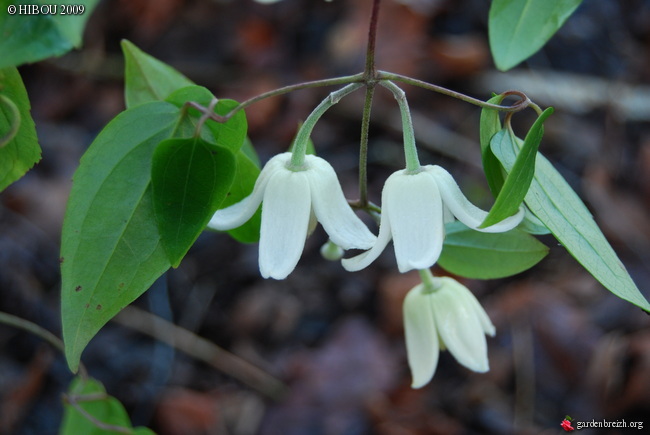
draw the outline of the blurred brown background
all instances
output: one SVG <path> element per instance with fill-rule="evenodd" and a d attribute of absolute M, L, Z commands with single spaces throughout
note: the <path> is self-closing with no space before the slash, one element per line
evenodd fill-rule
<path fill-rule="evenodd" d="M 509 279 L 464 282 L 479 297 L 497 327 L 497 337 L 488 341 L 491 372 L 472 374 L 443 352 L 433 383 L 420 390 L 411 390 L 401 327 L 401 301 L 418 276 L 397 273 L 392 249 L 362 273 L 345 273 L 339 264 L 323 260 L 317 251 L 326 238 L 320 228 L 309 240 L 298 269 L 285 281 L 262 280 L 257 269 L 257 245 L 239 245 L 225 235 L 204 233 L 178 269 L 170 271 L 134 304 L 210 340 L 287 383 L 290 391 L 277 401 L 204 363 L 122 324 L 109 323 L 82 354 L 91 375 L 104 383 L 108 391 L 125 404 L 136 425 L 146 425 L 162 434 L 284 435 L 561 434 L 561 419 L 644 421 L 644 432 L 650 425 L 650 320 L 641 310 L 611 295 L 574 261 L 551 236 L 541 239 L 551 248 L 549 256 L 531 271 Z M 123 109 L 123 62 L 118 42 L 124 37 L 220 96 L 241 100 L 286 84 L 361 72 L 371 0 L 286 0 L 271 6 L 247 0 L 104 0 L 90 17 L 82 50 L 20 69 L 30 96 L 43 156 L 38 166 L 0 196 L 0 308 L 60 334 L 58 251 L 61 225 L 72 175 L 81 155 L 104 125 Z M 496 72 L 489 54 L 486 26 L 489 2 L 482 0 L 382 0 L 376 60 L 379 68 L 440 84 L 486 100 L 494 90 L 520 89 L 542 106 L 555 106 L 541 149 L 581 195 L 644 295 L 650 297 L 650 0 L 587 0 L 543 50 L 510 73 Z M 62 415 L 61 395 L 72 378 L 61 355 L 33 336 L 0 324 L 0 434 L 55 434 Z M 419 89 L 407 87 L 422 163 L 447 166 L 473 200 L 487 209 L 492 200 L 481 171 L 478 138 L 479 108 Z M 247 109 L 251 138 L 264 161 L 287 148 L 299 123 L 331 89 L 311 89 L 259 102 Z M 356 197 L 356 165 L 363 94 L 355 93 L 330 110 L 317 125 L 313 137 L 318 154 L 332 162 L 349 197 Z M 374 100 L 370 138 L 370 195 L 378 203 L 384 181 L 403 162 L 398 108 L 389 92 L 379 88 Z M 532 111 L 514 117 L 522 132 L 532 121 Z M 627 434 L 634 429 L 600 429 L 580 433 Z"/>

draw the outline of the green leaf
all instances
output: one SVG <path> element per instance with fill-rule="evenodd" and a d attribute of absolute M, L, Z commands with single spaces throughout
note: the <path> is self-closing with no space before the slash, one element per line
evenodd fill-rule
<path fill-rule="evenodd" d="M 485 228 L 497 223 L 508 217 L 513 215 L 517 212 L 523 201 L 533 179 L 535 168 L 535 160 L 537 153 L 543 134 L 543 124 L 548 117 L 553 113 L 553 108 L 547 108 L 538 118 L 531 127 L 525 138 L 521 151 L 518 154 L 515 162 L 508 174 L 500 192 L 492 208 L 479 228 Z M 508 134 L 514 134 L 507 129 L 494 135 L 493 140 L 503 140 L 503 132 L 504 131 Z"/>
<path fill-rule="evenodd" d="M 245 156 L 259 168 L 261 167 L 261 162 L 259 157 L 256 151 L 251 142 L 250 138 L 246 137 L 242 146 L 241 151 Z"/>
<path fill-rule="evenodd" d="M 555 33 L 564 23 L 580 4 L 582 0 L 493 0 L 489 11 L 488 28 L 490 47 L 497 68 L 504 72 L 525 60 L 539 50 Z"/>
<path fill-rule="evenodd" d="M 490 190 L 495 197 L 499 194 L 504 182 L 504 177 L 501 164 L 494 155 L 490 147 L 490 142 L 493 136 L 502 129 L 501 123 L 498 110 L 485 108 L 481 110 L 480 123 L 480 129 L 479 133 L 483 167 Z M 501 104 L 505 97 L 501 94 L 493 97 L 486 102 L 493 104 Z"/>
<path fill-rule="evenodd" d="M 250 140 L 246 137 L 247 123 L 244 110 L 238 112 L 225 123 L 220 123 L 210 120 L 206 121 L 207 131 L 203 129 L 201 137 L 205 140 L 224 147 L 235 153 L 236 171 L 230 190 L 220 208 L 224 208 L 236 203 L 251 194 L 260 171 L 260 160 Z M 174 91 L 166 100 L 179 107 L 183 107 L 187 101 L 193 101 L 207 107 L 214 97 L 206 88 L 198 86 L 191 86 Z M 261 222 L 261 210 L 258 210 L 251 219 L 241 226 L 227 232 L 235 239 L 244 243 L 254 243 L 258 241 Z M 214 111 L 221 115 L 225 115 L 238 105 L 235 100 L 220 100 Z M 201 114 L 198 110 L 190 107 L 189 112 L 193 120 L 197 121 Z"/>
<path fill-rule="evenodd" d="M 85 153 L 75 174 L 63 226 L 61 254 L 63 335 L 68 363 L 72 370 L 76 371 L 81 353 L 89 341 L 106 322 L 150 287 L 152 283 L 171 266 L 162 244 L 154 213 L 150 183 L 152 155 L 156 146 L 170 135 L 179 117 L 179 108 L 164 102 L 151 102 L 123 112 L 107 125 Z"/>
<path fill-rule="evenodd" d="M 0 192 L 21 177 L 41 159 L 41 150 L 38 142 L 34 123 L 30 113 L 30 102 L 22 80 L 16 68 L 5 68 L 0 70 L 0 141 L 2 145 L 0 149 Z"/>
<path fill-rule="evenodd" d="M 97 0 L 63 0 L 55 2 L 40 0 L 33 0 L 28 2 L 9 0 L 0 0 L 0 57 L 0 68 L 11 67 L 42 60 L 50 57 L 59 56 L 74 48 L 81 47 L 83 32 L 87 19 L 96 5 Z M 8 13 L 9 6 L 15 6 L 16 11 L 13 15 Z M 38 8 L 39 13 L 25 13 L 35 7 Z M 82 6 L 84 13 L 78 13 Z M 45 13 L 41 14 L 41 7 Z"/>
<path fill-rule="evenodd" d="M 11 142 L 17 134 L 21 123 L 21 117 L 18 108 L 13 101 L 0 93 L 0 113 L 2 113 L 3 128 L 0 131 L 0 148 L 2 148 Z"/>
<path fill-rule="evenodd" d="M 503 233 L 484 233 L 470 229 L 458 221 L 446 225 L 446 235 L 443 250 L 438 262 L 441 267 L 454 274 L 475 279 L 490 279 L 506 277 L 522 272 L 532 267 L 547 255 L 549 249 L 534 237 L 522 231 L 516 229 Z"/>
<path fill-rule="evenodd" d="M 603 286 L 616 295 L 649 312 L 650 304 L 640 292 L 616 254 L 595 222 L 584 203 L 552 165 L 542 154 L 537 154 L 535 175 L 525 199 L 526 205 L 566 248 Z M 523 145 L 521 139 L 515 138 L 514 142 L 510 140 L 493 141 L 493 151 L 508 171 L 512 169 L 518 153 Z"/>
<path fill-rule="evenodd" d="M 242 149 L 236 156 L 237 169 L 235 178 L 231 186 L 229 194 L 222 204 L 220 208 L 224 208 L 236 203 L 252 193 L 256 181 L 260 173 L 259 165 L 252 161 L 248 154 Z M 261 206 L 257 211 L 246 223 L 239 227 L 228 231 L 228 234 L 237 240 L 243 243 L 254 243 L 259 241 L 261 220 Z"/>
<path fill-rule="evenodd" d="M 207 127 L 207 131 L 202 132 L 202 137 L 207 141 L 212 142 L 219 146 L 226 148 L 235 153 L 240 149 L 246 139 L 247 129 L 247 121 L 244 110 L 240 110 L 226 122 L 222 123 L 211 120 L 207 120 L 204 125 Z M 168 96 L 165 100 L 181 108 L 189 101 L 195 102 L 207 108 L 215 97 L 214 97 L 210 91 L 203 87 L 195 85 L 186 87 L 177 90 Z M 222 115 L 228 114 L 231 110 L 240 104 L 236 101 L 228 99 L 220 99 L 215 108 L 215 113 Z M 188 112 L 192 117 L 192 125 L 195 126 L 202 114 L 198 109 L 193 108 L 189 108 Z"/>
<path fill-rule="evenodd" d="M 127 40 L 122 40 L 122 47 L 125 59 L 125 97 L 127 109 L 147 102 L 163 100 L 176 90 L 195 84 L 172 67 L 145 53 L 133 44 Z"/>
<path fill-rule="evenodd" d="M 153 154 L 152 173 L 152 181 L 154 209 L 163 244 L 173 267 L 177 267 L 184 256 L 206 226 L 228 193 L 235 174 L 235 157 L 228 149 L 214 145 L 199 138 L 169 139 L 160 143 Z"/>
<path fill-rule="evenodd" d="M 103 385 L 98 381 L 91 378 L 87 379 L 77 377 L 71 383 L 65 401 L 63 421 L 60 428 L 59 435 L 111 435 L 119 432 L 107 429 L 108 425 L 125 430 L 131 430 L 134 434 L 153 435 L 153 431 L 144 427 L 133 428 L 131 421 L 123 405 L 115 398 L 107 394 Z M 99 426 L 98 422 L 104 425 L 104 429 Z"/>

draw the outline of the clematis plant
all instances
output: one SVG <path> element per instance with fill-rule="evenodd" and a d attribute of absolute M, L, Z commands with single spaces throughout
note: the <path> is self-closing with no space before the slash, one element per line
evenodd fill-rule
<path fill-rule="evenodd" d="M 63 337 L 69 366 L 76 372 L 85 346 L 108 321 L 143 293 L 170 268 L 177 267 L 205 228 L 224 231 L 245 244 L 259 242 L 259 271 L 264 278 L 285 279 L 297 266 L 311 231 L 319 221 L 330 239 L 320 251 L 329 260 L 339 261 L 347 271 L 358 271 L 372 264 L 392 240 L 398 271 L 418 270 L 424 280 L 405 297 L 403 308 L 407 352 L 415 389 L 426 385 L 435 373 L 440 350 L 446 349 L 464 366 L 479 373 L 489 370 L 486 336 L 495 334 L 494 327 L 470 290 L 452 278 L 433 278 L 430 268 L 436 264 L 455 276 L 477 279 L 501 278 L 525 271 L 539 262 L 549 251 L 535 236 L 550 233 L 612 293 L 650 312 L 650 304 L 640 292 L 578 196 L 539 151 L 544 123 L 554 110 L 543 110 L 520 91 L 507 91 L 483 101 L 413 78 L 375 68 L 375 41 L 380 1 L 373 0 L 365 68 L 357 74 L 289 85 L 239 102 L 214 97 L 212 93 L 124 40 L 127 109 L 107 125 L 86 152 L 76 172 L 63 227 L 61 251 Z M 420 163 L 410 111 L 402 85 L 414 86 L 450 96 L 481 108 L 479 147 L 486 180 L 495 200 L 489 212 L 476 207 L 463 193 L 451 173 L 432 162 Z M 340 86 L 314 109 L 299 129 L 292 150 L 270 158 L 263 168 L 248 135 L 245 109 L 260 100 L 303 89 L 325 86 Z M 361 117 L 358 199 L 347 200 L 334 168 L 322 157 L 305 152 L 316 122 L 338 101 L 362 87 L 366 92 Z M 403 134 L 404 160 L 386 180 L 378 206 L 371 202 L 368 187 L 369 128 L 374 94 L 384 87 L 398 100 Z M 511 117 L 529 107 L 539 115 L 522 141 L 512 129 Z M 544 28 L 558 16 L 552 9 L 567 7 L 560 2 L 539 2 L 535 14 L 526 13 L 538 22 L 543 11 L 549 12 Z M 493 41 L 522 42 L 521 35 L 507 33 L 528 26 L 505 25 L 501 26 Z M 505 47 L 502 66 L 521 61 L 520 51 Z M 379 224 L 376 236 L 356 213 L 365 213 Z M 6 124 L 16 126 L 27 116 L 28 104 L 21 104 L 22 112 Z M 495 23 L 517 14 L 520 7 L 495 15 Z M 5 94 L 0 73 L 0 94 L 5 102 L 18 96 Z M 507 97 L 517 97 L 515 104 L 503 104 Z"/>

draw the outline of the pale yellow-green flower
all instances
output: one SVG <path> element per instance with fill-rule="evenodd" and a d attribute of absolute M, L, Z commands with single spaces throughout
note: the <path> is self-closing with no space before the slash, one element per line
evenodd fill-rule
<path fill-rule="evenodd" d="M 485 335 L 495 336 L 495 329 L 488 316 L 470 290 L 451 277 L 433 278 L 434 286 L 422 283 L 411 289 L 404 300 L 403 309 L 405 334 L 408 362 L 412 376 L 412 388 L 419 388 L 430 382 L 436 370 L 440 350 L 448 350 L 460 364 L 476 372 L 485 372 L 489 370 Z"/>

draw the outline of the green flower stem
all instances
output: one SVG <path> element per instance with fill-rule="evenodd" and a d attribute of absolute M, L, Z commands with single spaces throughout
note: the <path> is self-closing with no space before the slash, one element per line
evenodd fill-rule
<path fill-rule="evenodd" d="M 430 269 L 423 269 L 418 271 L 422 280 L 424 287 L 423 293 L 427 294 L 428 293 L 432 293 L 436 291 L 441 287 L 442 283 L 440 279 L 435 277 L 432 273 Z"/>
<path fill-rule="evenodd" d="M 404 142 L 404 148 L 406 164 L 406 171 L 409 173 L 415 173 L 419 172 L 421 167 L 418 156 L 411 116 L 405 94 L 403 90 L 390 81 L 381 81 L 380 84 L 391 91 L 398 102 L 401 114 Z"/>
<path fill-rule="evenodd" d="M 289 169 L 298 171 L 303 168 L 308 141 L 312 131 L 315 125 L 322 115 L 332 106 L 340 101 L 340 99 L 363 86 L 361 83 L 352 83 L 337 91 L 333 92 L 319 104 L 303 123 L 298 132 L 296 137 Z"/>
<path fill-rule="evenodd" d="M 368 148 L 369 130 L 371 109 L 375 86 L 369 85 L 366 88 L 365 102 L 363 111 L 360 143 L 359 164 L 359 199 L 358 203 L 363 207 L 368 205 L 367 172 L 367 162 Z"/>
<path fill-rule="evenodd" d="M 531 101 L 524 93 L 517 91 L 509 91 L 504 94 L 517 96 L 521 99 L 511 106 L 507 106 L 492 104 L 443 87 L 419 80 L 410 77 L 383 71 L 379 71 L 377 75 L 377 80 L 390 80 L 404 83 L 419 87 L 455 98 L 483 108 L 493 109 L 506 112 L 515 112 L 520 111 L 531 105 Z"/>

